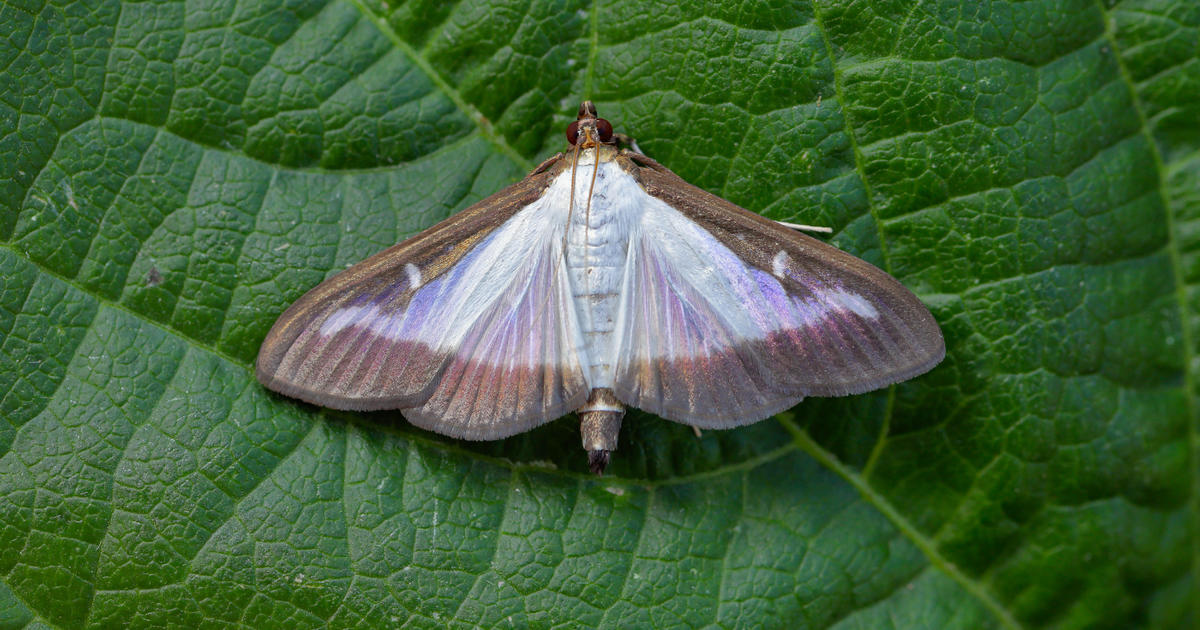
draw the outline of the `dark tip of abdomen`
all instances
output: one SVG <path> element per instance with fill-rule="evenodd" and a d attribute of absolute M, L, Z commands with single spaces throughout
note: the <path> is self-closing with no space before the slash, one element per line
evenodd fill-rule
<path fill-rule="evenodd" d="M 581 423 L 581 436 L 584 449 L 588 452 L 589 468 L 596 475 L 602 474 L 610 461 L 610 454 L 617 448 L 619 432 L 624 411 L 624 407 L 609 388 L 596 388 L 591 391 L 588 401 L 577 410 Z"/>
<path fill-rule="evenodd" d="M 588 465 L 591 472 L 597 475 L 602 475 L 606 469 L 610 461 L 611 451 L 607 450 L 592 450 L 588 452 Z"/>

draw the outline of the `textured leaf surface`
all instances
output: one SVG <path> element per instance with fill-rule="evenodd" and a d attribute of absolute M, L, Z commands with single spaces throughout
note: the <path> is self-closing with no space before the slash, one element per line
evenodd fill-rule
<path fill-rule="evenodd" d="M 111 628 L 503 627 L 1184 628 L 1200 622 L 1196 392 L 1200 347 L 1200 16 L 1196 3 L 1071 1 L 687 4 L 625 0 L 585 3 L 345 0 L 12 0 L 0 5 L 0 496 L 0 627 Z M 583 96 L 654 157 L 699 186 L 774 218 L 834 226 L 833 242 L 884 267 L 915 290 L 943 325 L 950 354 L 930 375 L 871 396 L 808 401 L 779 418 L 737 431 L 704 434 L 634 413 L 608 478 L 589 477 L 570 419 L 500 443 L 460 443 L 413 429 L 396 414 L 334 414 L 267 394 L 250 370 L 260 340 L 284 307 L 322 279 L 513 181 L 562 144 L 561 129 Z"/>

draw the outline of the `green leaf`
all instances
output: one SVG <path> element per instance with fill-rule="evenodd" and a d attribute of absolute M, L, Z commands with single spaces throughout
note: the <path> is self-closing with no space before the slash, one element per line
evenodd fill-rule
<path fill-rule="evenodd" d="M 388 0 L 12 0 L 0 5 L 0 509 L 0 628 L 454 627 L 1179 628 L 1200 624 L 1200 436 L 1196 402 L 1200 355 L 1200 11 L 1194 3 L 1147 1 L 677 3 L 395 2 Z M 637 413 L 629 417 L 609 476 L 589 476 L 571 419 L 498 443 L 463 443 L 414 429 L 398 415 L 325 412 L 263 391 L 251 374 L 258 345 L 281 310 L 321 280 L 514 181 L 563 144 L 562 129 L 583 97 L 652 156 L 699 186 L 773 218 L 833 226 L 835 244 L 885 267 L 923 297 L 943 326 L 950 354 L 934 372 L 874 395 L 807 401 L 778 418 L 736 431 L 704 433 Z"/>

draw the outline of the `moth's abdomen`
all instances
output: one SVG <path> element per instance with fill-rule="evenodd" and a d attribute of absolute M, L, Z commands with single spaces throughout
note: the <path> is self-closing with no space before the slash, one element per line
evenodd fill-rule
<path fill-rule="evenodd" d="M 594 226 L 587 231 L 588 243 L 583 242 L 584 228 L 581 224 L 572 226 L 568 247 L 567 266 L 570 274 L 572 293 L 585 343 L 586 365 L 592 387 L 608 387 L 612 381 L 612 347 L 620 297 L 619 293 L 624 272 L 626 249 L 623 239 L 616 239 L 610 226 Z"/>
<path fill-rule="evenodd" d="M 616 336 L 614 331 L 621 300 L 620 292 L 624 277 L 628 246 L 628 227 L 631 218 L 628 200 L 612 194 L 607 182 L 618 168 L 611 162 L 601 163 L 589 208 L 587 198 L 591 176 L 591 166 L 581 166 L 576 176 L 576 205 L 573 210 L 568 233 L 566 264 L 569 274 L 573 298 L 584 343 L 585 370 L 592 388 L 609 387 L 613 381 Z"/>

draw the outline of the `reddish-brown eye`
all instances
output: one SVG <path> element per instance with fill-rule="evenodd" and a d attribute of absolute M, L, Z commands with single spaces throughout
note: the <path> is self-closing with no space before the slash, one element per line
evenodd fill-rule
<path fill-rule="evenodd" d="M 596 126 L 600 137 L 599 141 L 606 143 L 611 140 L 613 133 L 613 129 L 611 123 L 604 119 L 596 119 Z"/>
<path fill-rule="evenodd" d="M 578 121 L 574 121 L 568 126 L 566 130 L 566 138 L 571 145 L 575 145 L 578 139 Z"/>

